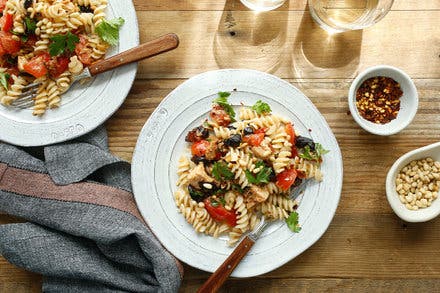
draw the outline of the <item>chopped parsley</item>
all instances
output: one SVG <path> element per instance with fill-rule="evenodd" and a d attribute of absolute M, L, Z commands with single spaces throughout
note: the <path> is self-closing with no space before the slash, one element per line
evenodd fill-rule
<path fill-rule="evenodd" d="M 26 28 L 26 33 L 27 35 L 31 34 L 35 34 L 35 31 L 37 27 L 36 22 L 33 18 L 27 17 L 24 20 L 24 21 Z"/>
<path fill-rule="evenodd" d="M 308 144 L 303 148 L 301 153 L 299 153 L 299 156 L 302 158 L 309 160 L 320 162 L 322 161 L 322 156 L 327 153 L 329 152 L 329 150 L 325 150 L 321 144 L 319 143 L 315 143 L 315 149 L 313 152 Z"/>
<path fill-rule="evenodd" d="M 252 110 L 256 111 L 259 114 L 268 114 L 272 111 L 269 105 L 269 104 L 266 103 L 260 100 L 259 100 L 252 106 Z"/>
<path fill-rule="evenodd" d="M 230 95 L 230 93 L 228 92 L 219 92 L 218 94 L 218 98 L 214 100 L 213 99 L 213 103 L 216 103 L 224 109 L 231 119 L 231 122 L 235 122 L 235 112 L 233 108 L 228 102 L 228 98 Z"/>
<path fill-rule="evenodd" d="M 301 227 L 299 225 L 299 216 L 297 212 L 296 211 L 292 211 L 289 216 L 286 220 L 287 225 L 291 231 L 295 232 L 293 233 L 298 233 L 301 231 Z"/>
<path fill-rule="evenodd" d="M 220 162 L 216 162 L 213 164 L 212 173 L 212 174 L 216 180 L 220 181 L 229 180 L 233 178 L 234 176 L 233 172 L 231 172 L 225 163 Z"/>
<path fill-rule="evenodd" d="M 120 18 L 113 19 L 108 21 L 104 20 L 97 25 L 95 31 L 96 29 L 96 32 L 102 40 L 106 42 L 110 45 L 113 46 L 118 44 L 119 36 L 119 30 L 121 26 L 126 22 L 123 18 L 119 17 Z"/>
<path fill-rule="evenodd" d="M 66 33 L 68 34 L 62 35 L 55 35 L 49 39 L 53 42 L 49 45 L 49 52 L 51 56 L 57 56 L 62 54 L 66 52 L 73 52 L 75 49 L 76 44 L 79 42 L 79 37 L 74 34 L 70 32 Z"/>
<path fill-rule="evenodd" d="M 271 174 L 272 174 L 272 168 L 269 167 L 265 165 L 263 161 L 260 161 L 256 163 L 255 168 L 260 168 L 259 172 L 255 174 L 249 170 L 245 170 L 246 176 L 246 177 L 250 183 L 254 184 L 265 183 L 269 183 Z"/>
<path fill-rule="evenodd" d="M 0 72 L 0 83 L 7 91 L 8 89 L 8 80 L 10 77 L 11 76 L 7 73 Z"/>

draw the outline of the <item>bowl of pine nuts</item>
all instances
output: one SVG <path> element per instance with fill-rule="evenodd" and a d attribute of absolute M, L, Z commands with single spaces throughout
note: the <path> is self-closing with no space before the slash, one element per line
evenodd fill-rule
<path fill-rule="evenodd" d="M 428 221 L 436 217 L 440 214 L 440 184 L 440 142 L 438 142 L 406 153 L 395 162 L 388 172 L 386 180 L 386 188 L 387 198 L 392 209 L 400 218 L 408 222 L 423 222 Z"/>
<path fill-rule="evenodd" d="M 418 92 L 411 78 L 404 72 L 398 68 L 386 65 L 378 65 L 367 69 L 359 74 L 352 83 L 349 92 L 348 101 L 350 112 L 353 118 L 364 130 L 377 135 L 386 136 L 396 134 L 408 126 L 414 118 L 418 108 Z"/>

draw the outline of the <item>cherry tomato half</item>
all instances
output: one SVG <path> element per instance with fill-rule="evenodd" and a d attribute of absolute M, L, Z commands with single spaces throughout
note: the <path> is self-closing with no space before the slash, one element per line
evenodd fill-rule
<path fill-rule="evenodd" d="M 202 141 L 195 142 L 191 147 L 191 149 L 192 155 L 200 157 L 205 155 L 210 145 L 210 143 L 209 142 L 205 140 L 200 140 Z"/>
<path fill-rule="evenodd" d="M 243 139 L 244 142 L 248 143 L 248 145 L 253 146 L 259 146 L 264 139 L 265 134 L 263 133 L 255 133 L 253 134 L 244 136 Z"/>
<path fill-rule="evenodd" d="M 290 137 L 290 143 L 293 145 L 295 145 L 295 140 L 296 136 L 292 123 L 287 123 L 286 126 L 286 132 Z"/>
<path fill-rule="evenodd" d="M 277 179 L 276 184 L 278 186 L 282 189 L 286 191 L 293 185 L 297 176 L 297 171 L 294 169 L 287 169 L 277 175 Z"/>
<path fill-rule="evenodd" d="M 48 70 L 45 64 L 46 59 L 44 55 L 39 55 L 34 57 L 28 62 L 23 65 L 24 71 L 30 74 L 36 78 L 39 78 L 45 76 L 48 72 Z"/>
<path fill-rule="evenodd" d="M 12 54 L 16 53 L 20 50 L 21 42 L 19 41 L 14 40 L 13 37 L 12 33 L 3 31 L 0 31 L 0 39 L 1 45 L 4 51 L 8 54 Z"/>
<path fill-rule="evenodd" d="M 61 57 L 52 58 L 47 67 L 48 67 L 49 73 L 51 77 L 56 78 L 57 78 L 63 73 L 67 70 L 70 59 L 67 57 L 59 56 Z"/>
<path fill-rule="evenodd" d="M 7 0 L 0 0 L 0 13 L 2 13 L 6 5 Z"/>
<path fill-rule="evenodd" d="M 4 21 L 2 28 L 4 32 L 9 32 L 11 29 L 13 25 L 13 15 L 11 14 L 5 14 L 3 17 L 3 23 Z"/>
<path fill-rule="evenodd" d="M 233 210 L 229 211 L 224 208 L 218 201 L 214 207 L 213 203 L 212 203 L 210 198 L 207 198 L 203 201 L 206 209 L 210 215 L 215 221 L 222 222 L 226 223 L 228 226 L 232 227 L 236 226 L 236 220 L 237 222 L 235 211 Z"/>

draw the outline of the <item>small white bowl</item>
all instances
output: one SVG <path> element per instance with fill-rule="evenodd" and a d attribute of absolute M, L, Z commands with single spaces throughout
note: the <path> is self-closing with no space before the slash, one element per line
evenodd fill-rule
<path fill-rule="evenodd" d="M 419 209 L 415 211 L 407 209 L 404 204 L 401 203 L 397 192 L 395 183 L 396 177 L 400 170 L 413 160 L 417 160 L 429 157 L 436 161 L 440 161 L 440 142 L 439 142 L 420 148 L 416 149 L 405 154 L 398 159 L 392 166 L 387 174 L 386 183 L 386 192 L 388 201 L 391 207 L 396 214 L 398 216 L 403 220 L 409 222 L 423 222 L 428 221 L 436 217 L 440 214 L 440 198 L 435 199 L 429 207 Z"/>
<path fill-rule="evenodd" d="M 383 65 L 370 67 L 358 75 L 352 83 L 349 91 L 348 100 L 349 107 L 351 114 L 354 119 L 362 128 L 371 133 L 378 135 L 386 136 L 395 134 L 407 127 L 413 119 L 418 109 L 418 95 L 417 90 L 412 80 L 406 73 L 399 69 L 391 66 Z M 383 76 L 392 78 L 399 83 L 404 95 L 400 99 L 400 109 L 396 118 L 390 122 L 385 124 L 377 124 L 364 119 L 359 113 L 356 104 L 356 93 L 361 84 L 368 79 L 377 76 Z"/>

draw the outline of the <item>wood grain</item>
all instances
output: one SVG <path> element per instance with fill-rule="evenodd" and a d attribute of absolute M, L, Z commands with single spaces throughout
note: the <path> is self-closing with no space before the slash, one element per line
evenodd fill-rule
<path fill-rule="evenodd" d="M 189 77 L 204 71 L 228 67 L 261 69 L 286 79 L 306 94 L 323 114 L 336 136 L 344 158 L 344 180 L 341 200 L 335 217 L 327 232 L 315 245 L 298 257 L 275 271 L 252 279 L 229 279 L 220 292 L 366 292 L 435 292 L 440 290 L 440 261 L 438 249 L 440 245 L 440 219 L 421 224 L 405 224 L 393 214 L 386 200 L 384 183 L 387 170 L 399 156 L 412 149 L 438 141 L 440 130 L 440 25 L 440 0 L 395 1 L 392 11 L 374 27 L 362 31 L 330 36 L 316 26 L 306 11 L 306 0 L 291 0 L 279 10 L 261 14 L 251 12 L 236 0 L 215 1 L 135 0 L 142 42 L 170 32 L 177 32 L 181 40 L 180 47 L 171 53 L 141 62 L 135 84 L 121 109 L 106 123 L 111 151 L 130 162 L 139 132 L 151 113 L 168 93 Z M 420 103 L 418 112 L 412 124 L 402 132 L 391 137 L 376 137 L 359 128 L 348 112 L 347 93 L 351 80 L 360 71 L 375 64 L 389 64 L 402 68 L 414 79 L 419 92 Z M 0 292 L 41 292 L 41 276 L 16 267 L 0 256 Z M 195 292 L 210 275 L 185 265 L 186 274 L 180 292 Z M 0 214 L 0 224 L 16 223 L 24 220 Z"/>
<path fill-rule="evenodd" d="M 138 11 L 139 25 L 145 29 L 141 30 L 141 40 L 145 41 L 168 32 L 174 32 L 182 39 L 179 48 L 165 55 L 140 63 L 138 77 L 143 79 L 162 78 L 187 78 L 204 71 L 222 68 L 244 68 L 255 69 L 272 73 L 282 78 L 351 78 L 366 68 L 378 64 L 387 64 L 401 68 L 414 78 L 440 78 L 440 35 L 436 24 L 440 18 L 440 10 L 418 12 L 410 11 L 393 11 L 376 25 L 363 31 L 354 31 L 342 34 L 329 35 L 317 26 L 308 12 L 296 11 L 276 11 L 262 14 L 257 14 L 247 11 Z"/>
<path fill-rule="evenodd" d="M 137 10 L 160 11 L 168 10 L 175 11 L 210 11 L 221 10 L 219 11 L 228 10 L 249 10 L 238 0 L 225 0 L 221 1 L 213 0 L 197 0 L 187 1 L 165 0 L 152 0 L 148 1 L 142 0 L 133 0 Z M 400 1 L 396 0 L 392 6 L 392 10 L 410 10 L 414 11 L 421 10 L 440 10 L 440 2 L 436 0 L 426 0 L 422 1 L 418 0 L 410 0 Z M 281 7 L 277 10 L 297 10 L 304 11 L 306 8 L 307 0 L 289 0 Z"/>

